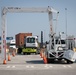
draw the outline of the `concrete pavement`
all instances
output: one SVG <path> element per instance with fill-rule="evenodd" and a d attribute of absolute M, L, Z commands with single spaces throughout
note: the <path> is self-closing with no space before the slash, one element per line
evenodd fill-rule
<path fill-rule="evenodd" d="M 14 57 L 11 56 L 11 61 L 7 61 L 7 64 L 3 65 L 0 61 L 0 75 L 76 75 L 76 63 L 70 64 L 65 64 L 56 62 L 58 63 L 56 63 L 44 64 L 42 58 L 41 59 L 39 55 L 17 55 Z"/>

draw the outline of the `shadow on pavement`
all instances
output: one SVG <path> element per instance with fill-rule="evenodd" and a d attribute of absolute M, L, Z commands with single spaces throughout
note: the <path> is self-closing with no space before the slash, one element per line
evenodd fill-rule
<path fill-rule="evenodd" d="M 29 61 L 26 61 L 26 63 L 31 64 L 44 64 L 43 60 L 33 60 Z M 64 64 L 68 65 L 69 64 L 64 62 L 55 61 L 54 62 L 46 63 L 49 64 L 57 64 L 55 65 L 60 64 Z M 71 64 L 74 64 L 72 63 L 68 63 Z M 76 63 L 76 62 L 75 61 L 75 63 Z"/>
<path fill-rule="evenodd" d="M 26 63 L 31 64 L 44 64 L 43 60 L 32 60 L 30 61 L 26 61 Z"/>

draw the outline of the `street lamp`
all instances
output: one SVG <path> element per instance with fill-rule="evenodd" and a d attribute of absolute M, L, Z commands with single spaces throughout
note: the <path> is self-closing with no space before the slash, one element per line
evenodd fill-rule
<path fill-rule="evenodd" d="M 65 8 L 65 16 L 66 28 L 66 39 L 67 37 L 67 8 Z"/>
<path fill-rule="evenodd" d="M 68 41 L 67 30 L 67 8 L 65 8 L 65 19 L 66 31 L 66 39 L 67 49 L 68 47 Z"/>

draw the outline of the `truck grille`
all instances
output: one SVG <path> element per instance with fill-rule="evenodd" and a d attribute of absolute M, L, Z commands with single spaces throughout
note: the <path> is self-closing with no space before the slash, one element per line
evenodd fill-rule
<path fill-rule="evenodd" d="M 50 54 L 50 57 L 55 57 L 56 56 L 56 52 L 52 52 L 52 54 Z"/>
<path fill-rule="evenodd" d="M 56 52 L 52 52 L 53 55 L 56 55 Z"/>
<path fill-rule="evenodd" d="M 53 57 L 57 56 L 62 57 L 63 56 L 63 52 L 57 52 L 59 53 L 53 52 L 48 56 Z"/>

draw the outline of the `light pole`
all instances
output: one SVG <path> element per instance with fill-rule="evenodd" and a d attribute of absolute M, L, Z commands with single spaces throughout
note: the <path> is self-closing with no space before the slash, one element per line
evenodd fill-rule
<path fill-rule="evenodd" d="M 67 38 L 67 8 L 65 8 L 65 16 L 66 28 L 66 40 Z"/>
<path fill-rule="evenodd" d="M 66 45 L 68 49 L 68 41 L 67 30 L 67 8 L 65 8 L 65 23 L 66 27 L 65 25 L 66 29 Z"/>

